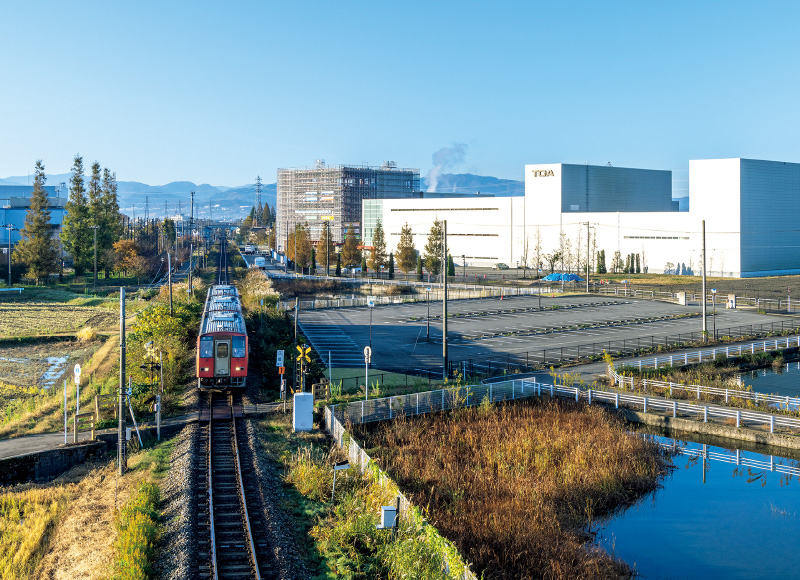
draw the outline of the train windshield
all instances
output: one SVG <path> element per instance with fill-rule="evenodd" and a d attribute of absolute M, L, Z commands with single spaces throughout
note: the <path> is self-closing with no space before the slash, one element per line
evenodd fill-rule
<path fill-rule="evenodd" d="M 245 347 L 245 338 L 241 336 L 233 336 L 232 339 L 232 354 L 233 358 L 243 358 L 246 356 Z"/>
<path fill-rule="evenodd" d="M 228 343 L 221 342 L 217 344 L 217 359 L 223 359 L 228 357 Z"/>
<path fill-rule="evenodd" d="M 211 358 L 213 355 L 213 337 L 209 336 L 201 337 L 200 344 L 200 358 Z"/>

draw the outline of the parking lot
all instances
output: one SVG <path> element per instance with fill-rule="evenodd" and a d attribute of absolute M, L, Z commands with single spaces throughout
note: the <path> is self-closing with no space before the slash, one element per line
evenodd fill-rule
<path fill-rule="evenodd" d="M 660 302 L 587 296 L 543 298 L 540 312 L 537 297 L 517 297 L 451 301 L 449 305 L 448 328 L 449 358 L 454 361 L 495 357 L 499 360 L 508 355 L 548 349 L 557 350 L 582 345 L 608 343 L 641 339 L 646 346 L 659 343 L 659 338 L 701 331 L 701 322 L 698 306 L 683 306 Z M 442 370 L 442 302 L 430 303 L 431 320 L 428 327 L 428 307 L 425 303 L 377 306 L 372 309 L 372 321 L 370 325 L 370 309 L 366 307 L 300 311 L 299 326 L 323 360 L 328 361 L 329 352 L 333 367 L 355 367 L 363 364 L 363 348 L 371 343 L 373 351 L 373 367 L 398 372 Z M 717 330 L 745 325 L 768 323 L 784 319 L 747 310 L 717 310 L 716 322 Z M 709 316 L 708 329 L 712 330 L 713 320 Z"/>

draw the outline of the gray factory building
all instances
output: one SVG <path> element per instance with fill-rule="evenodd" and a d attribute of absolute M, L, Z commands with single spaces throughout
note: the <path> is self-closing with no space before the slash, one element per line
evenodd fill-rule
<path fill-rule="evenodd" d="M 312 168 L 279 169 L 277 173 L 277 245 L 282 248 L 289 232 L 293 231 L 296 224 L 307 224 L 314 242 L 319 241 L 327 222 L 335 243 L 343 243 L 346 236 L 353 235 L 360 239 L 362 224 L 362 199 L 408 198 L 420 190 L 420 176 L 419 169 L 398 168 L 394 162 L 388 161 L 379 166 L 353 166 L 347 165 L 327 166 L 323 160 L 318 160 Z"/>

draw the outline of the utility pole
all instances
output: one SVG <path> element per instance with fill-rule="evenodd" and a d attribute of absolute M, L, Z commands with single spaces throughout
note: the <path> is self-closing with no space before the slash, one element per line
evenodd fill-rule
<path fill-rule="evenodd" d="M 95 225 L 89 227 L 93 229 L 94 245 L 94 273 L 93 288 L 96 292 L 97 274 L 97 229 L 101 226 Z"/>
<path fill-rule="evenodd" d="M 194 200 L 195 192 L 191 190 L 190 196 L 191 194 L 191 201 L 190 222 L 190 229 L 189 234 L 191 239 L 193 240 L 193 216 Z"/>
<path fill-rule="evenodd" d="M 120 291 L 120 360 L 118 426 L 118 463 L 119 475 L 124 475 L 127 468 L 126 447 L 126 424 L 125 420 L 126 412 L 126 407 L 125 403 L 126 399 L 126 345 L 125 322 L 125 288 L 121 286 Z"/>
<path fill-rule="evenodd" d="M 294 308 L 295 312 L 294 329 L 294 340 L 295 344 L 298 344 L 297 339 L 298 324 L 299 302 L 299 297 L 295 297 L 295 304 Z"/>
<path fill-rule="evenodd" d="M 260 176 L 257 176 L 255 187 L 256 196 L 255 211 L 253 223 L 254 227 L 255 226 L 263 225 L 259 222 L 261 222 L 261 215 L 260 215 L 262 207 L 261 206 L 261 190 L 262 184 Z"/>
<path fill-rule="evenodd" d="M 447 221 L 443 219 L 443 238 L 442 242 L 443 260 L 442 262 L 444 270 L 443 283 L 443 322 L 442 326 L 443 340 L 443 348 L 442 352 L 443 360 L 443 379 L 448 379 L 448 355 L 447 332 L 447 259 Z"/>
<path fill-rule="evenodd" d="M 11 279 L 12 272 L 11 269 L 11 232 L 16 228 L 10 223 L 5 226 L 8 233 L 8 286 L 11 287 L 12 280 Z"/>
<path fill-rule="evenodd" d="M 706 247 L 705 224 L 705 220 L 702 220 L 702 299 L 702 326 L 703 342 L 707 342 L 707 330 L 706 307 Z"/>
<path fill-rule="evenodd" d="M 187 293 L 191 296 L 192 290 L 192 263 L 193 245 L 190 241 L 189 269 L 188 276 L 188 286 Z"/>

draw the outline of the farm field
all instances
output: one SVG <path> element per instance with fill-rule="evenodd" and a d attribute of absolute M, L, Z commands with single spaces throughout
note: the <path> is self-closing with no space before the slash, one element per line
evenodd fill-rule
<path fill-rule="evenodd" d="M 0 343 L 0 384 L 4 383 L 20 387 L 48 388 L 58 386 L 65 377 L 71 377 L 73 364 L 81 360 L 86 360 L 98 347 L 98 343 L 84 343 L 72 340 L 62 340 L 33 343 L 17 344 L 10 342 Z"/>
<path fill-rule="evenodd" d="M 625 507 L 659 487 L 660 480 L 670 471 L 671 461 L 648 442 L 626 434 L 624 425 L 600 409 L 553 401 L 533 401 L 525 404 L 489 405 L 449 413 L 397 420 L 353 432 L 357 437 L 365 439 L 367 452 L 385 469 L 415 505 L 430 507 L 429 519 L 444 536 L 454 542 L 479 576 L 489 579 L 524 578 L 610 578 L 629 577 L 631 568 L 603 551 L 586 548 L 594 518 Z"/>
<path fill-rule="evenodd" d="M 118 319 L 118 315 L 115 310 L 104 305 L 92 306 L 87 305 L 43 303 L 36 302 L 18 303 L 0 303 L 0 337 L 7 338 L 26 336 L 46 336 L 51 335 L 74 334 L 84 327 L 89 326 L 96 329 L 101 329 L 113 326 Z"/>

